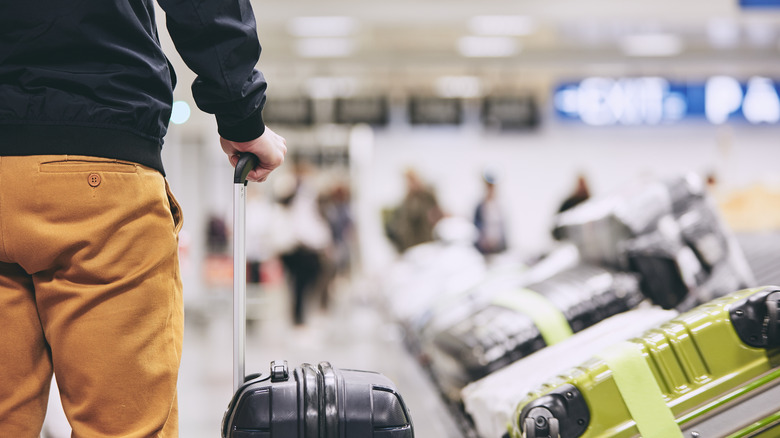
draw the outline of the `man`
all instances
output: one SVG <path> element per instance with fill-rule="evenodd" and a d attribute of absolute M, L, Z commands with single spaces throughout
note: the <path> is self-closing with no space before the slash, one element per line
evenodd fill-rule
<path fill-rule="evenodd" d="M 407 189 L 406 195 L 399 206 L 391 213 L 385 226 L 386 234 L 398 252 L 402 253 L 413 246 L 433 240 L 433 230 L 438 221 L 443 217 L 435 192 L 431 188 L 427 187 L 415 170 L 410 168 L 404 172 Z"/>
<path fill-rule="evenodd" d="M 475 210 L 473 222 L 478 231 L 478 237 L 475 246 L 483 255 L 490 255 L 500 253 L 507 249 L 504 217 L 497 198 L 496 191 L 496 177 L 489 173 L 483 174 L 483 180 L 485 184 L 485 196 L 478 204 Z"/>
<path fill-rule="evenodd" d="M 165 181 L 160 152 L 170 115 L 175 75 L 160 48 L 151 0 L 33 0 L 0 2 L 0 160 L 0 362 L 0 437 L 38 437 L 44 417 L 52 371 L 56 376 L 66 414 L 76 437 L 177 437 L 176 383 L 181 356 L 183 310 L 177 255 L 177 239 L 182 214 Z M 255 152 L 261 162 L 249 175 L 249 180 L 262 181 L 285 159 L 285 140 L 264 126 L 261 113 L 265 100 L 266 81 L 254 68 L 260 52 L 250 0 L 158 0 L 167 15 L 167 26 L 179 53 L 198 77 L 191 88 L 199 108 L 216 116 L 222 147 L 235 166 L 238 151 Z"/>

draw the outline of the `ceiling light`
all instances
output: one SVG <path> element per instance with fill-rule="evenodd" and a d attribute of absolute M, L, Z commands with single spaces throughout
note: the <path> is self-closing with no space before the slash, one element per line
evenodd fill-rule
<path fill-rule="evenodd" d="M 357 23 L 355 19 L 351 17 L 341 16 L 315 16 L 313 17 L 297 17 L 292 19 L 288 24 L 288 30 L 292 35 L 302 37 L 332 37 L 347 36 L 352 34 L 356 31 Z"/>
<path fill-rule="evenodd" d="M 620 46 L 623 52 L 628 56 L 647 57 L 673 56 L 681 53 L 683 48 L 682 40 L 677 35 L 657 33 L 659 34 L 646 34 L 626 35 L 620 41 Z"/>
<path fill-rule="evenodd" d="M 730 49 L 738 46 L 740 39 L 740 28 L 738 24 L 735 20 L 728 18 L 713 18 L 708 21 L 707 26 L 707 35 L 711 46 L 718 49 Z"/>
<path fill-rule="evenodd" d="M 745 28 L 747 39 L 751 46 L 761 48 L 770 47 L 778 39 L 773 24 L 761 22 L 751 22 Z"/>
<path fill-rule="evenodd" d="M 467 24 L 470 32 L 476 35 L 489 36 L 517 36 L 528 35 L 534 32 L 536 27 L 534 22 L 529 16 L 513 15 L 483 15 L 472 17 Z"/>
<path fill-rule="evenodd" d="M 508 37 L 488 37 L 468 36 L 462 37 L 458 40 L 458 49 L 461 55 L 467 57 L 509 57 L 518 53 L 521 47 L 516 40 Z"/>
<path fill-rule="evenodd" d="M 310 58 L 323 58 L 346 57 L 352 54 L 355 50 L 355 43 L 352 39 L 346 38 L 303 38 L 296 41 L 296 49 L 299 56 Z"/>

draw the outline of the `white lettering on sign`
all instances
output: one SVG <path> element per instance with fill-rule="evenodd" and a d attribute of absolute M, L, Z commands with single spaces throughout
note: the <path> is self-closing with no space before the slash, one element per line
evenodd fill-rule
<path fill-rule="evenodd" d="M 705 113 L 708 120 L 714 124 L 721 124 L 725 122 L 731 114 L 736 112 L 741 106 L 743 94 L 739 83 L 735 78 L 724 76 L 716 76 L 711 78 L 706 82 L 705 91 Z"/>
<path fill-rule="evenodd" d="M 749 122 L 757 124 L 762 122 L 769 123 L 777 123 L 780 119 L 780 100 L 773 83 L 770 79 L 761 77 L 755 77 L 750 79 L 742 106 L 744 116 Z"/>
<path fill-rule="evenodd" d="M 722 124 L 735 115 L 742 115 L 750 124 L 769 123 L 780 123 L 780 97 L 777 91 L 777 84 L 767 77 L 753 77 L 745 84 L 730 76 L 715 76 L 708 79 L 703 87 L 704 94 L 692 90 L 702 89 L 701 85 L 692 89 L 690 85 L 672 86 L 665 78 L 649 77 L 615 79 L 600 77 L 585 78 L 579 84 L 563 87 L 555 93 L 553 101 L 556 110 L 592 126 L 625 125 L 654 125 L 682 120 L 687 117 L 705 116 L 708 121 L 714 124 Z M 688 113 L 692 107 L 694 114 Z"/>
<path fill-rule="evenodd" d="M 578 87 L 560 90 L 553 99 L 558 110 L 577 116 L 587 124 L 595 126 L 612 125 L 618 123 L 627 125 L 654 124 L 661 123 L 666 117 L 667 100 L 670 96 L 668 81 L 662 78 L 652 77 L 615 79 L 596 77 L 584 79 Z M 674 115 L 674 119 L 678 118 L 679 102 L 673 102 Z"/>

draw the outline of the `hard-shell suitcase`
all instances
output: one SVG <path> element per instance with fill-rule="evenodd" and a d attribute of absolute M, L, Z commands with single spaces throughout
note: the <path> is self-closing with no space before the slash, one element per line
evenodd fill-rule
<path fill-rule="evenodd" d="M 562 340 L 612 315 L 626 311 L 638 305 L 643 299 L 635 274 L 617 272 L 596 266 L 580 265 L 564 271 L 536 284 L 504 290 L 463 319 L 436 334 L 430 343 L 424 345 L 424 350 L 429 356 L 433 376 L 444 395 L 457 401 L 462 387 L 537 351 Z"/>
<path fill-rule="evenodd" d="M 642 305 L 637 308 L 618 314 L 582 331 L 559 343 L 545 348 L 496 372 L 466 386 L 461 393 L 464 408 L 480 437 L 500 437 L 505 433 L 518 401 L 523 399 L 528 392 L 543 383 L 552 374 L 562 372 L 590 358 L 594 351 L 598 351 L 614 343 L 638 336 L 645 331 L 671 319 L 679 314 L 673 310 L 664 310 L 657 306 Z"/>
<path fill-rule="evenodd" d="M 270 374 L 245 376 L 244 367 L 245 339 L 245 291 L 246 286 L 244 234 L 245 226 L 246 176 L 256 164 L 257 158 L 250 154 L 244 154 L 236 166 L 234 182 L 234 395 L 222 420 L 222 438 L 413 438 L 414 434 L 409 413 L 394 384 L 383 375 L 372 372 L 336 369 L 326 362 L 316 365 L 304 364 L 290 371 L 285 360 L 272 362 Z"/>
<path fill-rule="evenodd" d="M 744 290 L 713 300 L 646 332 L 643 336 L 610 346 L 591 359 L 551 380 L 532 392 L 517 407 L 510 426 L 512 438 L 551 437 L 571 438 L 582 437 L 706 438 L 717 437 L 779 437 L 780 431 L 780 288 L 772 286 Z"/>
<path fill-rule="evenodd" d="M 577 266 L 579 259 L 578 250 L 571 244 L 564 244 L 555 248 L 542 258 L 529 266 L 519 260 L 514 256 L 509 256 L 503 261 L 492 265 L 476 283 L 468 282 L 463 283 L 459 291 L 438 297 L 435 303 L 424 308 L 415 325 L 400 323 L 404 330 L 404 338 L 410 353 L 420 361 L 424 368 L 428 368 L 429 359 L 424 350 L 436 335 L 468 317 L 474 312 L 490 302 L 493 296 L 499 293 L 542 281 L 562 271 Z"/>
<path fill-rule="evenodd" d="M 486 268 L 484 258 L 470 242 L 457 241 L 436 241 L 419 244 L 408 249 L 390 268 L 382 282 L 382 306 L 402 330 L 404 342 L 412 355 L 417 356 L 420 351 L 420 328 L 428 318 L 429 311 L 439 303 L 455 298 L 471 285 L 477 283 L 484 277 Z"/>

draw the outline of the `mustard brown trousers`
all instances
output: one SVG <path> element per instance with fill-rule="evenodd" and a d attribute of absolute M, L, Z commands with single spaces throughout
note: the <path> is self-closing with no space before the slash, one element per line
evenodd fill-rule
<path fill-rule="evenodd" d="M 131 162 L 80 156 L 1 156 L 0 161 L 0 375 L 0 437 L 31 438 L 39 436 L 44 418 L 52 373 L 56 376 L 65 413 L 76 437 L 175 437 L 179 435 L 176 387 L 181 356 L 183 327 L 182 289 L 177 250 L 182 213 L 160 172 Z"/>

